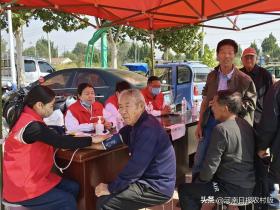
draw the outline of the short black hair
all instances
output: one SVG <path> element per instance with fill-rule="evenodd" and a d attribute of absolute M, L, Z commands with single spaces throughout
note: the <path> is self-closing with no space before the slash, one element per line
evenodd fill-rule
<path fill-rule="evenodd" d="M 159 77 L 155 76 L 150 76 L 148 79 L 147 84 L 149 84 L 153 82 L 154 81 L 160 81 Z"/>
<path fill-rule="evenodd" d="M 228 90 L 221 90 L 223 91 L 218 91 L 217 96 L 218 96 L 217 101 L 220 105 L 224 105 L 227 106 L 230 112 L 237 115 L 240 113 L 242 106 L 242 96 L 239 92 L 235 92 Z"/>
<path fill-rule="evenodd" d="M 78 95 L 81 95 L 84 89 L 88 87 L 90 87 L 94 89 L 94 88 L 91 84 L 87 83 L 82 83 L 78 85 L 77 91 Z"/>
<path fill-rule="evenodd" d="M 126 81 L 123 81 L 116 83 L 116 87 L 115 91 L 120 93 L 121 92 L 124 90 L 131 89 L 131 85 Z"/>
<path fill-rule="evenodd" d="M 225 39 L 221 40 L 218 44 L 216 50 L 217 55 L 218 54 L 221 47 L 225 45 L 229 45 L 233 47 L 234 49 L 234 53 L 237 54 L 238 50 L 238 45 L 234 40 L 230 39 Z"/>

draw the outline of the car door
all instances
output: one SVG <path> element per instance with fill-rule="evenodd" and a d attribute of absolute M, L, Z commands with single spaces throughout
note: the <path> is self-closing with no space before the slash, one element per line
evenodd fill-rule
<path fill-rule="evenodd" d="M 181 104 L 183 97 L 185 97 L 188 103 L 188 107 L 189 109 L 191 108 L 191 104 L 193 99 L 192 94 L 192 73 L 191 68 L 185 65 L 181 65 L 176 67 L 176 71 L 177 75 L 176 80 L 177 88 L 176 93 L 175 104 Z"/>
<path fill-rule="evenodd" d="M 92 69 L 93 70 L 77 72 L 77 75 L 73 85 L 75 86 L 73 87 L 78 87 L 79 84 L 83 83 L 87 83 L 91 84 L 94 88 L 96 97 L 96 100 L 101 101 L 99 102 L 104 103 L 107 98 L 112 94 L 110 90 L 110 87 L 107 85 L 106 78 L 100 74 L 101 73 L 95 71 Z"/>
<path fill-rule="evenodd" d="M 24 63 L 25 77 L 25 84 L 27 84 L 31 83 L 35 81 L 39 78 L 39 74 L 38 73 L 36 70 L 37 68 L 36 69 L 36 64 L 34 60 L 28 59 L 24 59 Z"/>

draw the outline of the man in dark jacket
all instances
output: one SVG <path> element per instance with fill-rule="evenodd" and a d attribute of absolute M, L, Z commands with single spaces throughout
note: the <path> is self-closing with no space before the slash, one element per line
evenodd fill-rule
<path fill-rule="evenodd" d="M 255 87 L 254 83 L 250 77 L 239 70 L 238 70 L 234 64 L 234 60 L 238 51 L 238 47 L 237 43 L 233 40 L 229 39 L 224 39 L 218 43 L 216 51 L 219 64 L 214 70 L 208 74 L 206 83 L 204 88 L 202 92 L 203 100 L 201 104 L 199 121 L 195 132 L 196 136 L 199 141 L 196 151 L 193 168 L 192 166 L 193 181 L 201 169 L 202 165 L 208 146 L 210 143 L 210 139 L 213 128 L 218 122 L 214 118 L 213 114 L 210 109 L 213 101 L 213 97 L 221 90 L 229 90 L 233 92 L 237 92 L 241 93 L 242 97 L 242 105 L 241 110 L 239 116 L 245 119 L 249 124 L 253 125 L 254 111 L 256 106 L 256 102 L 257 96 Z"/>
<path fill-rule="evenodd" d="M 262 113 L 263 108 L 263 104 L 264 98 L 268 90 L 273 83 L 272 80 L 272 75 L 265 69 L 261 67 L 256 64 L 257 60 L 257 54 L 255 49 L 253 48 L 247 48 L 243 51 L 242 58 L 241 57 L 244 68 L 239 69 L 243 72 L 249 76 L 250 76 L 254 83 L 256 87 L 257 95 L 257 99 L 256 108 L 254 116 L 254 129 L 260 121 Z"/>
<path fill-rule="evenodd" d="M 270 161 L 269 170 L 270 188 L 270 192 L 275 191 L 276 194 L 278 194 L 280 181 L 280 81 L 278 81 L 270 88 L 265 98 L 262 116 L 261 120 L 256 130 L 257 132 L 257 144 L 258 154 L 260 158 L 265 158 L 269 156 L 269 153 L 267 153 L 267 149 L 270 149 Z M 275 203 L 271 204 L 275 208 L 280 208 L 280 204 L 279 200 L 275 200 Z"/>
<path fill-rule="evenodd" d="M 215 119 L 221 121 L 213 130 L 211 140 L 203 166 L 199 176 L 199 183 L 184 184 L 179 187 L 179 196 L 181 208 L 184 210 L 199 210 L 201 206 L 201 199 L 211 197 L 215 198 L 209 203 L 221 202 L 228 204 L 238 203 L 236 198 L 241 197 L 245 198 L 252 196 L 255 183 L 254 158 L 255 151 L 254 146 L 254 132 L 252 127 L 244 119 L 237 117 L 242 105 L 241 93 L 233 93 L 227 90 L 225 91 L 219 91 L 217 96 L 214 97 L 212 108 Z M 223 199 L 222 201 L 218 199 Z"/>
<path fill-rule="evenodd" d="M 171 198 L 174 192 L 176 176 L 176 163 L 174 150 L 171 143 L 168 135 L 157 119 L 145 111 L 145 99 L 139 90 L 133 89 L 122 91 L 119 97 L 119 110 L 127 126 L 121 129 L 119 133 L 114 135 L 100 144 L 95 145 L 97 149 L 109 149 L 115 146 L 123 143 L 128 145 L 129 151 L 131 155 L 129 161 L 122 171 L 114 181 L 108 184 L 100 183 L 95 190 L 96 196 L 99 197 L 97 204 L 97 210 L 116 210 L 120 209 L 133 210 L 149 207 L 155 205 L 163 204 Z"/>

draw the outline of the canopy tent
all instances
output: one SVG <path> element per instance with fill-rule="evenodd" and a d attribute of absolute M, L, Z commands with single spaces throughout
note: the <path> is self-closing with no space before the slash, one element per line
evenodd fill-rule
<path fill-rule="evenodd" d="M 270 14 L 276 11 L 280 11 L 280 7 L 279 0 L 236 0 L 232 1 L 218 0 L 128 0 L 59 0 L 0 0 L 0 3 L 13 3 L 11 10 L 23 9 L 46 8 L 61 11 L 68 13 L 89 15 L 112 21 L 109 26 L 116 25 L 127 25 L 148 30 L 154 30 L 171 27 L 181 27 L 185 25 L 197 25 L 204 23 L 204 27 L 209 27 L 224 28 L 220 26 L 214 26 L 208 25 L 204 22 L 218 18 L 247 13 L 265 13 Z M 241 28 L 236 27 L 236 22 L 228 18 L 234 27 L 228 28 L 226 29 L 241 30 Z M 280 15 L 279 13 L 273 13 L 273 15 Z M 276 19 L 271 21 L 278 21 Z"/>

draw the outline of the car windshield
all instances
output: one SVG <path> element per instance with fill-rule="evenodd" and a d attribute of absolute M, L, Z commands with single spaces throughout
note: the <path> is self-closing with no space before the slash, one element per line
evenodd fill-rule
<path fill-rule="evenodd" d="M 122 71 L 110 71 L 114 74 L 120 77 L 130 83 L 138 87 L 145 87 L 147 83 L 147 78 L 139 74 L 124 70 Z"/>
<path fill-rule="evenodd" d="M 194 82 L 206 82 L 208 74 L 209 74 L 210 70 L 209 68 L 205 67 L 192 67 L 194 72 Z"/>

